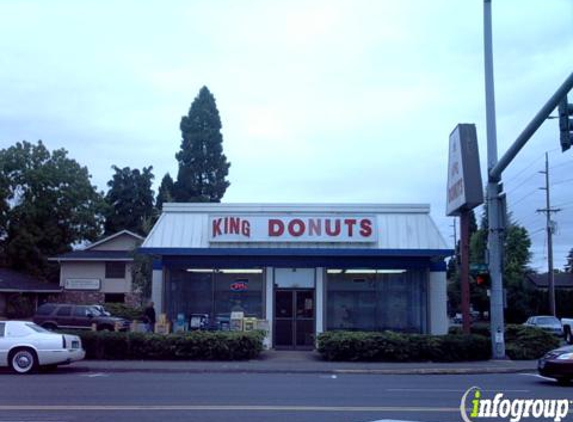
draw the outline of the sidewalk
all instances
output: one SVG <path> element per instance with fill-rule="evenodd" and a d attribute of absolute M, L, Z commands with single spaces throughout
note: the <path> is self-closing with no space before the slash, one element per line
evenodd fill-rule
<path fill-rule="evenodd" d="M 286 373 L 333 374 L 466 374 L 536 372 L 536 361 L 513 361 L 509 360 L 447 363 L 433 363 L 429 362 L 415 363 L 361 362 L 323 362 L 317 352 L 283 351 L 271 351 L 264 351 L 258 359 L 245 361 L 102 361 L 86 360 L 72 364 L 71 369 L 92 372 L 119 372 L 220 373 Z"/>

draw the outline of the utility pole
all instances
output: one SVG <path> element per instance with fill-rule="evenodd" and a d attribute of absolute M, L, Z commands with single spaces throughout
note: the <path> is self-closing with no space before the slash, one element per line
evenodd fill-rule
<path fill-rule="evenodd" d="M 548 154 L 546 151 L 545 156 L 545 171 L 540 171 L 540 173 L 545 174 L 545 188 L 539 188 L 546 191 L 546 208 L 537 210 L 537 212 L 546 213 L 546 219 L 547 242 L 548 254 L 548 282 L 549 304 L 551 315 L 556 316 L 556 310 L 555 291 L 554 280 L 553 257 L 553 242 L 552 237 L 554 230 L 554 223 L 551 219 L 551 213 L 556 213 L 562 210 L 558 209 L 552 209 L 550 205 L 550 194 L 549 171 L 549 165 Z"/>
<path fill-rule="evenodd" d="M 503 228 L 502 223 L 504 219 L 502 215 L 503 206 L 500 199 L 501 184 L 501 174 L 492 176 L 492 171 L 498 164 L 494 85 L 493 70 L 492 26 L 491 5 L 491 0 L 484 0 L 484 43 L 485 77 L 487 144 L 488 181 L 486 191 L 486 199 L 488 215 L 488 264 L 490 272 L 491 284 L 490 309 L 490 327 L 493 359 L 505 359 L 504 318 L 503 286 L 502 273 L 502 242 Z"/>

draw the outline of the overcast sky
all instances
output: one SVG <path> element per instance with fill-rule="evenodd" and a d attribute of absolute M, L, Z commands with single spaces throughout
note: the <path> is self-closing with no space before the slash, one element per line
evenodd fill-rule
<path fill-rule="evenodd" d="M 446 241 L 453 245 L 453 219 L 444 217 L 449 135 L 458 122 L 477 124 L 484 182 L 486 153 L 483 53 L 483 0 L 303 1 L 20 1 L 0 0 L 0 148 L 8 147 L 18 141 L 42 139 L 50 149 L 65 148 L 73 159 L 88 167 L 94 184 L 103 191 L 112 174 L 111 165 L 139 168 L 152 164 L 157 186 L 166 171 L 177 177 L 175 154 L 180 148 L 179 122 L 204 84 L 215 96 L 223 124 L 224 150 L 231 164 L 226 202 L 428 203 Z M 499 157 L 573 69 L 573 0 L 493 0 L 494 57 Z M 543 185 L 544 152 L 549 151 L 553 203 L 563 210 L 554 217 L 559 226 L 554 241 L 556 267 L 562 267 L 573 238 L 573 151 L 560 152 L 557 120 L 546 122 L 503 175 L 513 217 L 529 230 L 533 243 L 533 267 L 546 270 L 544 216 L 535 211 L 545 207 Z"/>

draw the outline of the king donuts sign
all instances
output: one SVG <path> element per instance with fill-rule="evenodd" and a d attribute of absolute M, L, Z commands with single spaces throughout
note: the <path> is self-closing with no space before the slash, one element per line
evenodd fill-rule
<path fill-rule="evenodd" d="M 241 216 L 228 216 L 213 216 L 209 217 L 210 237 L 210 242 L 345 242 L 349 243 L 364 242 L 373 242 L 377 241 L 376 217 L 372 216 Z"/>

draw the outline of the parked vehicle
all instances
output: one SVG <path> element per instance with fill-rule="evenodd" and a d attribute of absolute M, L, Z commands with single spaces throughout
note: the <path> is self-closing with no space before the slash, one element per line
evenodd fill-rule
<path fill-rule="evenodd" d="M 560 321 L 556 317 L 552 316 L 532 316 L 522 325 L 540 328 L 547 331 L 560 337 L 563 336 L 563 328 Z"/>
<path fill-rule="evenodd" d="M 24 374 L 32 372 L 41 366 L 54 367 L 58 365 L 66 364 L 83 359 L 86 355 L 82 347 L 81 340 L 78 336 L 73 335 L 53 333 L 29 321 L 0 321 L 0 366 L 9 366 L 15 373 Z"/>
<path fill-rule="evenodd" d="M 572 344 L 573 344 L 573 319 L 571 318 L 563 318 L 562 317 L 561 322 L 563 329 L 564 336 L 567 343 Z"/>
<path fill-rule="evenodd" d="M 551 351 L 544 355 L 538 362 L 538 370 L 540 375 L 547 377 L 556 379 L 561 384 L 566 384 L 573 380 L 573 346 L 565 346 Z"/>
<path fill-rule="evenodd" d="M 94 324 L 98 331 L 107 330 L 112 331 L 116 329 L 124 331 L 129 329 L 130 322 L 125 319 L 106 315 L 92 305 L 57 304 L 53 303 L 45 303 L 38 308 L 33 319 L 34 322 L 49 330 L 62 329 L 91 329 Z"/>

